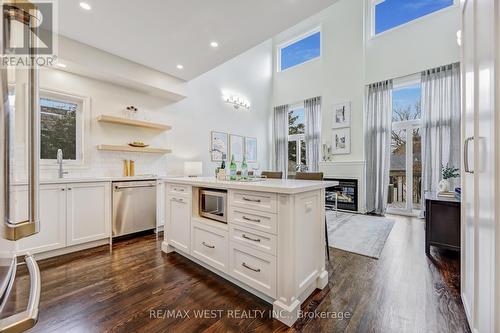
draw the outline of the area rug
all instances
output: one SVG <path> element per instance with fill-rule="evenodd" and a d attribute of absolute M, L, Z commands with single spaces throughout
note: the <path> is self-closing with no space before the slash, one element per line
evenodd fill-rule
<path fill-rule="evenodd" d="M 377 259 L 379 258 L 395 222 L 387 218 L 340 212 L 336 215 L 334 211 L 326 211 L 327 221 L 327 225 L 329 244 L 332 247 L 342 250 Z"/>

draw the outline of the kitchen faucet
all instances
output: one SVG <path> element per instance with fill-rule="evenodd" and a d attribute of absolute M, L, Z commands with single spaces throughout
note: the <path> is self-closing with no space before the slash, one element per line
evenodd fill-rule
<path fill-rule="evenodd" d="M 58 174 L 58 178 L 63 178 L 64 174 L 67 174 L 68 172 L 63 171 L 63 151 L 60 149 L 58 149 L 57 152 L 57 162 L 59 166 Z"/>

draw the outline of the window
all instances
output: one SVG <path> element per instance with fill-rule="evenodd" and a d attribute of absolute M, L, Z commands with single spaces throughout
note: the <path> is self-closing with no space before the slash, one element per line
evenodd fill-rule
<path fill-rule="evenodd" d="M 83 107 L 83 100 L 81 99 L 61 94 L 42 92 L 40 99 L 40 128 L 41 160 L 53 160 L 57 158 L 57 149 L 62 149 L 64 160 L 75 161 L 81 161 L 83 156 L 82 145 L 82 137 L 83 123 L 82 119 Z"/>
<path fill-rule="evenodd" d="M 288 117 L 288 127 L 289 131 L 288 142 L 288 174 L 292 176 L 298 171 L 304 170 L 306 163 L 305 131 L 305 113 L 303 105 L 292 108 L 289 112 Z"/>
<path fill-rule="evenodd" d="M 374 22 L 374 33 L 375 35 L 402 25 L 419 18 L 451 6 L 454 5 L 454 0 L 380 0 L 374 2 L 373 16 Z"/>
<path fill-rule="evenodd" d="M 321 32 L 316 29 L 315 31 L 286 44 L 278 48 L 278 68 L 280 72 L 320 57 L 321 55 Z"/>
<path fill-rule="evenodd" d="M 394 212 L 405 212 L 410 213 L 421 208 L 421 176 L 422 172 L 421 153 L 421 85 L 419 83 L 400 87 L 393 90 L 393 103 L 391 145 L 390 170 L 388 202 L 388 208 Z"/>

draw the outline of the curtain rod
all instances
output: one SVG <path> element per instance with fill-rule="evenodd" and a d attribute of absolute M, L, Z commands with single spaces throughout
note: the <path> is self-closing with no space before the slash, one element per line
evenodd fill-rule
<path fill-rule="evenodd" d="M 460 64 L 460 61 L 456 62 L 455 62 L 427 69 L 421 70 L 420 71 L 409 74 L 404 75 L 402 76 L 394 77 L 387 79 L 386 79 L 379 81 L 368 83 L 367 82 L 366 86 L 369 86 L 373 84 L 382 83 L 386 81 L 401 79 L 421 74 L 423 72 L 436 69 L 447 66 L 451 66 L 456 64 Z"/>

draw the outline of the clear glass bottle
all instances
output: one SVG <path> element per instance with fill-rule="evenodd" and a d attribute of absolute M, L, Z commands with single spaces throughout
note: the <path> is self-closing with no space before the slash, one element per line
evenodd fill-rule
<path fill-rule="evenodd" d="M 243 158 L 243 160 L 241 166 L 241 175 L 243 179 L 247 179 L 248 177 L 248 167 L 245 155 Z"/>
<path fill-rule="evenodd" d="M 235 162 L 235 160 L 234 153 L 231 158 L 230 167 L 230 180 L 236 180 L 237 166 Z"/>

